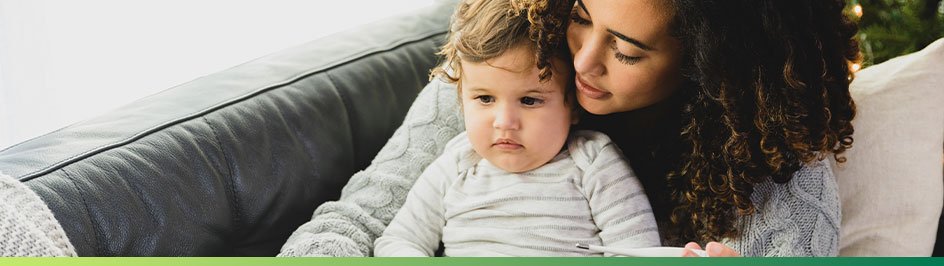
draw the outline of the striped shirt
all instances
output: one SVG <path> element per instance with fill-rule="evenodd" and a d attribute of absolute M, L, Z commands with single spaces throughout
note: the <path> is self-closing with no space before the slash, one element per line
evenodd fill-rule
<path fill-rule="evenodd" d="M 591 131 L 572 132 L 566 148 L 548 163 L 536 169 L 522 173 L 511 173 L 498 168 L 476 154 L 464 132 L 447 143 L 446 151 L 423 172 L 410 191 L 403 206 L 375 244 L 375 256 L 433 256 L 442 240 L 446 256 L 597 256 L 605 255 L 575 248 L 575 243 L 627 247 L 647 247 L 660 245 L 658 231 L 649 203 L 640 183 L 617 147 L 605 134 Z"/>

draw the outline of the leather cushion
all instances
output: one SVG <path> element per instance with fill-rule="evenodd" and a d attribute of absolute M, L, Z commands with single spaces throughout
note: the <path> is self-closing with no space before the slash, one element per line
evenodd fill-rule
<path fill-rule="evenodd" d="M 446 2 L 403 16 L 374 23 L 293 48 L 169 89 L 104 115 L 28 141 L 0 152 L 0 169 L 25 183 L 40 195 L 60 221 L 80 256 L 274 256 L 290 233 L 307 219 L 321 202 L 336 199 L 350 175 L 365 166 L 401 122 L 414 97 L 427 82 L 428 71 L 437 63 L 434 53 L 444 37 L 453 3 Z"/>

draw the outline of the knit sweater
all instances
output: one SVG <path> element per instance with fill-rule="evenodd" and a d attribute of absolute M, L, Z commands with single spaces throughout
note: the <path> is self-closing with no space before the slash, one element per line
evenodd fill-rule
<path fill-rule="evenodd" d="M 402 124 L 368 167 L 352 176 L 338 201 L 324 203 L 316 209 L 311 220 L 298 228 L 282 247 L 280 256 L 371 256 L 374 239 L 378 238 L 403 204 L 412 185 L 426 167 L 442 152 L 446 142 L 464 130 L 456 97 L 456 87 L 434 79 L 418 96 Z M 743 217 L 739 221 L 745 229 L 739 239 L 727 239 L 722 241 L 745 256 L 835 256 L 838 252 L 840 214 L 838 188 L 828 162 L 824 160 L 805 165 L 795 173 L 790 182 L 776 185 L 770 178 L 756 186 L 751 198 L 757 210 L 755 214 Z"/>
<path fill-rule="evenodd" d="M 641 184 L 616 146 L 605 134 L 592 131 L 577 131 L 571 133 L 565 148 L 549 162 L 535 169 L 521 173 L 511 173 L 495 166 L 475 152 L 466 133 L 461 133 L 447 144 L 446 151 L 423 172 L 409 193 L 404 205 L 375 244 L 374 256 L 433 256 L 442 240 L 445 256 L 599 256 L 604 254 L 576 248 L 573 243 L 622 247 L 654 247 L 660 244 L 656 222 Z"/>
<path fill-rule="evenodd" d="M 0 172 L 0 256 L 7 257 L 45 257 L 76 256 L 75 251 L 64 231 L 44 202 L 33 191 L 17 180 Z"/>

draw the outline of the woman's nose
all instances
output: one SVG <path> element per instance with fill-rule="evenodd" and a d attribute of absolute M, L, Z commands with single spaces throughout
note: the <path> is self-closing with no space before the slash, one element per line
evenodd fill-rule
<path fill-rule="evenodd" d="M 601 76 L 606 73 L 606 69 L 602 61 L 606 51 L 603 41 L 598 38 L 588 34 L 581 37 L 584 37 L 581 47 L 574 53 L 574 64 L 575 70 L 579 75 L 586 76 Z"/>
<path fill-rule="evenodd" d="M 512 106 L 505 105 L 500 108 L 496 108 L 494 116 L 493 128 L 500 130 L 516 130 L 520 129 L 520 121 L 518 112 Z"/>

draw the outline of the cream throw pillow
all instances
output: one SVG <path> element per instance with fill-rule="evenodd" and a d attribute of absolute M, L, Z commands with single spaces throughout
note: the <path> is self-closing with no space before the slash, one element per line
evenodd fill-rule
<path fill-rule="evenodd" d="M 853 148 L 845 153 L 849 161 L 841 167 L 833 166 L 839 184 L 842 207 L 840 256 L 929 256 L 933 248 L 944 195 L 944 180 L 942 166 L 942 145 L 944 141 L 944 39 L 940 39 L 918 52 L 896 58 L 864 69 L 857 73 L 850 89 L 857 106 L 857 115 L 853 122 L 855 130 Z"/>

